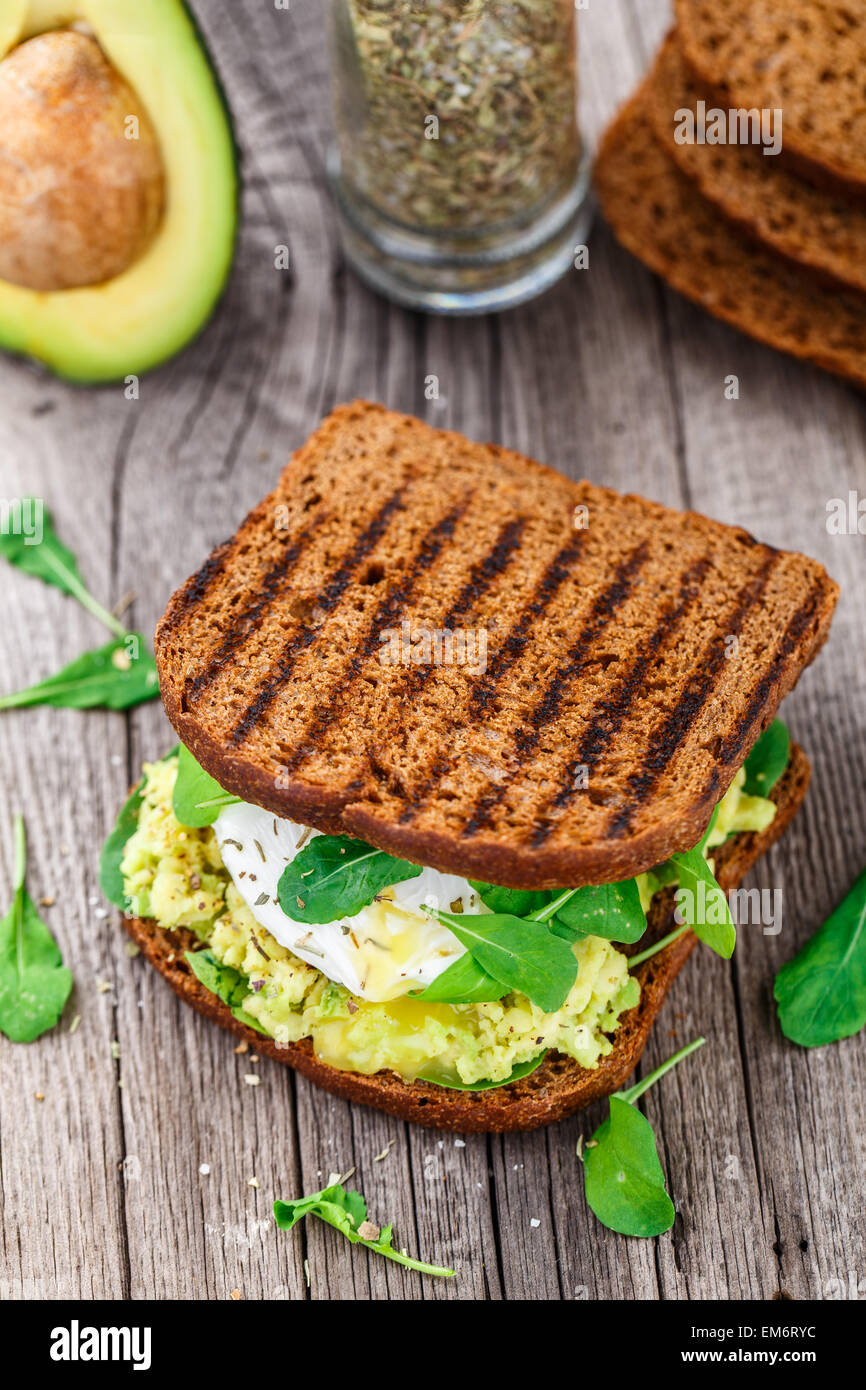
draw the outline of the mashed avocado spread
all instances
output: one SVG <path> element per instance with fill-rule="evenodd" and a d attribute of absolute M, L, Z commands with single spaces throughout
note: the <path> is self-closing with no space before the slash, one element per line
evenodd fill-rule
<path fill-rule="evenodd" d="M 242 1006 L 258 1027 L 284 1045 L 309 1037 L 319 1058 L 337 1068 L 370 1074 L 386 1068 L 411 1081 L 420 1075 L 458 1084 L 506 1081 L 515 1069 L 552 1047 L 591 1069 L 609 1051 L 621 1013 L 639 1003 L 638 981 L 629 974 L 627 956 L 601 937 L 585 936 L 573 946 L 578 962 L 577 980 L 561 1009 L 547 1015 L 522 995 L 512 992 L 496 1003 L 435 1004 L 407 996 L 381 1003 L 360 999 L 293 955 L 255 920 L 223 865 L 213 828 L 184 828 L 174 815 L 171 798 L 178 765 L 173 759 L 145 765 L 138 826 L 126 845 L 121 867 L 131 915 L 153 919 L 164 928 L 193 928 L 221 963 L 242 973 L 251 989 Z M 745 771 L 740 772 L 722 801 L 708 847 L 722 843 L 731 832 L 764 830 L 776 813 L 773 802 L 744 794 Z M 645 906 L 657 885 L 650 874 L 638 880 Z"/>

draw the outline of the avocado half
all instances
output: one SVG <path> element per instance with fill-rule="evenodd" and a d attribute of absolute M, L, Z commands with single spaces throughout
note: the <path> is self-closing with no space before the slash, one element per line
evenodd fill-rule
<path fill-rule="evenodd" d="M 119 380 L 154 367 L 182 349 L 204 327 L 218 300 L 231 267 L 237 226 L 238 172 L 230 116 L 199 31 L 181 0 L 0 0 L 0 58 L 24 40 L 83 21 L 89 26 L 106 56 L 145 106 L 159 142 L 166 177 L 166 205 L 160 227 L 146 252 L 122 274 L 96 286 L 39 292 L 0 280 L 0 348 L 35 358 L 66 379 L 94 383 Z"/>

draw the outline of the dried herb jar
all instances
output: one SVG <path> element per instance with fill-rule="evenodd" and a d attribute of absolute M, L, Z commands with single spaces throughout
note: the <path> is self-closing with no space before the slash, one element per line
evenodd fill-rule
<path fill-rule="evenodd" d="M 450 313 L 474 313 L 513 306 L 543 291 L 570 267 L 589 226 L 588 167 L 581 145 L 576 117 L 577 71 L 575 0 L 330 0 L 331 63 L 336 133 L 329 163 L 348 257 L 365 281 L 405 305 Z"/>

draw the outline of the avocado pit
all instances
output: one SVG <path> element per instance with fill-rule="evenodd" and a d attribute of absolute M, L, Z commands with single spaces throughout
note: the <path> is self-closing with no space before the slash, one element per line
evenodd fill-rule
<path fill-rule="evenodd" d="M 98 43 L 87 34 L 62 29 L 35 37 L 14 48 L 0 63 L 0 279 L 37 291 L 52 291 L 105 283 L 121 274 L 143 255 L 160 225 L 165 202 L 165 175 L 158 143 L 148 116 L 133 91 L 108 61 Z"/>

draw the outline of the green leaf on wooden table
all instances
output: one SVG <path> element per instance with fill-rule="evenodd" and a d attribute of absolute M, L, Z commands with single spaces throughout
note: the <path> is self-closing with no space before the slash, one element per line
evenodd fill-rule
<path fill-rule="evenodd" d="M 312 925 L 329 923 L 354 916 L 370 903 L 382 889 L 419 876 L 422 871 L 420 866 L 394 857 L 363 842 L 344 836 L 321 835 L 311 840 L 286 868 L 279 881 L 278 894 L 282 909 L 293 921 Z"/>
<path fill-rule="evenodd" d="M 485 906 L 491 911 L 495 913 L 524 917 L 544 907 L 553 898 L 553 893 L 545 890 L 516 890 L 480 881 L 469 880 L 471 887 L 477 892 Z"/>
<path fill-rule="evenodd" d="M 553 934 L 545 924 L 502 914 L 457 915 L 437 910 L 436 918 L 448 927 L 486 973 L 511 990 L 520 991 L 545 1012 L 555 1012 L 565 1002 L 577 976 L 577 961 L 569 944 Z"/>
<path fill-rule="evenodd" d="M 704 1039 L 700 1038 L 681 1050 L 635 1086 L 611 1097 L 609 1118 L 598 1128 L 583 1152 L 585 1191 L 588 1204 L 603 1225 L 621 1234 L 645 1238 L 659 1235 L 671 1228 L 675 1218 L 675 1209 L 667 1191 L 652 1129 L 646 1118 L 633 1106 L 637 1099 L 677 1063 L 703 1045 Z"/>
<path fill-rule="evenodd" d="M 599 886 L 589 886 L 578 889 L 556 914 L 555 923 L 569 929 L 576 936 L 593 935 L 615 942 L 630 944 L 638 941 L 647 929 L 647 919 L 640 900 L 640 895 L 635 878 L 623 881 Z"/>
<path fill-rule="evenodd" d="M 474 1083 L 464 1083 L 455 1079 L 446 1079 L 431 1072 L 423 1074 L 418 1078 L 429 1083 L 452 1089 L 470 1092 L 481 1092 L 494 1089 L 508 1085 L 531 1074 L 539 1068 L 547 1054 L 547 1049 L 527 1062 L 516 1065 L 509 1076 L 503 1081 L 480 1080 Z"/>
<path fill-rule="evenodd" d="M 173 790 L 173 808 L 176 818 L 182 825 L 192 828 L 200 828 L 213 824 L 224 807 L 242 801 L 239 797 L 224 791 L 217 781 L 204 770 L 185 746 L 181 745 L 179 750 L 178 771 Z"/>
<path fill-rule="evenodd" d="M 409 1257 L 394 1249 L 392 1241 L 392 1225 L 388 1225 L 380 1230 L 367 1221 L 367 1205 L 363 1196 L 356 1191 L 345 1189 L 341 1183 L 336 1183 L 307 1197 L 286 1202 L 277 1200 L 274 1204 L 274 1214 L 277 1226 L 289 1232 L 305 1216 L 314 1216 L 338 1230 L 353 1244 L 360 1244 L 373 1252 L 395 1261 L 410 1269 L 433 1276 L 453 1277 L 454 1270 L 427 1264 Z"/>
<path fill-rule="evenodd" d="M 54 529 L 51 516 L 41 499 L 24 497 L 20 502 L 22 518 L 29 519 L 27 526 L 0 529 L 0 554 L 23 572 L 49 583 L 75 599 L 120 639 L 125 635 L 125 629 L 121 622 L 94 599 L 85 586 L 74 555 L 59 539 Z"/>
<path fill-rule="evenodd" d="M 673 1225 L 675 1210 L 665 1187 L 665 1177 L 659 1160 L 652 1128 L 641 1112 L 615 1095 L 610 1098 L 610 1116 L 593 1135 L 592 1145 L 584 1153 L 585 1191 L 588 1204 L 603 1225 L 621 1234 L 649 1238 L 662 1233 Z"/>
<path fill-rule="evenodd" d="M 468 951 L 442 972 L 418 997 L 428 1002 L 465 1003 L 496 1002 L 507 992 L 505 986 L 485 972 Z"/>
<path fill-rule="evenodd" d="M 732 957 L 736 942 L 736 932 L 726 894 L 717 882 L 709 865 L 699 848 L 673 855 L 668 862 L 676 869 L 679 885 L 676 894 L 676 921 L 691 928 L 699 940 L 725 959 Z"/>
<path fill-rule="evenodd" d="M 837 1041 L 859 1032 L 866 1024 L 866 874 L 864 870 L 840 904 L 794 958 L 781 969 L 776 979 L 774 992 L 781 1028 L 786 1037 L 805 1047 L 816 1047 Z"/>
<path fill-rule="evenodd" d="M 258 1021 L 244 1010 L 243 1005 L 252 992 L 248 978 L 239 971 L 220 962 L 212 950 L 185 952 L 185 958 L 195 976 L 209 991 L 217 996 L 230 1010 L 235 1019 L 258 1032 L 270 1036 Z"/>
<path fill-rule="evenodd" d="M 62 961 L 62 956 L 47 927 L 42 921 L 25 887 L 26 861 L 26 843 L 23 819 L 15 815 L 15 857 L 12 906 L 0 923 L 0 1031 L 14 1042 L 30 1042 L 56 1025 L 72 988 L 73 977 Z"/>
<path fill-rule="evenodd" d="M 767 797 L 787 766 L 790 754 L 790 737 L 788 729 L 780 719 L 775 719 L 757 740 L 745 762 L 746 778 L 743 790 L 750 795 Z"/>
<path fill-rule="evenodd" d="M 43 704 L 59 707 L 83 709 L 96 707 L 120 710 L 157 698 L 159 694 L 157 669 L 143 638 L 139 634 L 128 633 L 98 649 L 84 653 L 56 674 L 25 690 L 0 698 L 0 710 Z"/>
<path fill-rule="evenodd" d="M 123 912 L 129 911 L 129 899 L 124 890 L 124 883 L 121 866 L 127 842 L 136 831 L 143 792 L 143 782 L 138 784 L 126 801 L 101 851 L 99 863 L 99 883 L 103 895 Z M 175 746 L 162 761 L 177 757 L 179 748 Z"/>

